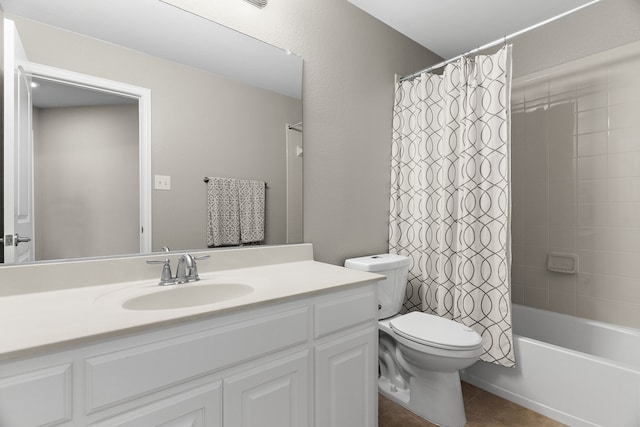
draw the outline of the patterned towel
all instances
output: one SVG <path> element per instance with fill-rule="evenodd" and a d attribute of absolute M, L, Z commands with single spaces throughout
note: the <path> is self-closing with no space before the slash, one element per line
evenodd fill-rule
<path fill-rule="evenodd" d="M 240 239 L 242 244 L 263 242 L 265 233 L 265 189 L 266 185 L 264 181 L 244 180 L 239 180 L 238 186 L 239 196 Z"/>
<path fill-rule="evenodd" d="M 208 207 L 207 238 L 207 247 L 237 245 L 240 243 L 240 233 L 238 187 L 238 180 L 234 179 L 224 178 L 210 177 L 207 185 Z"/>

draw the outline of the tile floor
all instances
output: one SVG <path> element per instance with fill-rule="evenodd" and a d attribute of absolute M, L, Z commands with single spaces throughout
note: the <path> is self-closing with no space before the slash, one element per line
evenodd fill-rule
<path fill-rule="evenodd" d="M 565 425 L 537 413 L 464 382 L 462 382 L 463 397 L 467 419 L 466 427 L 559 427 Z M 436 425 L 423 419 L 379 394 L 379 427 L 432 427 Z"/>

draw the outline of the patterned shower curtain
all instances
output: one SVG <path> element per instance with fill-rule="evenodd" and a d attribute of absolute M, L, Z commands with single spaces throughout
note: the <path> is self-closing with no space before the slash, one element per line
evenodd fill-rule
<path fill-rule="evenodd" d="M 396 89 L 394 110 L 390 210 L 390 252 L 408 256 L 412 259 L 405 307 L 407 311 L 420 310 L 452 319 L 474 329 L 482 336 L 485 353 L 480 359 L 506 366 L 515 366 L 511 321 L 510 282 L 510 101 L 511 62 L 510 45 L 492 55 L 463 58 L 446 66 L 442 75 L 424 73 L 414 80 L 400 82 Z"/>

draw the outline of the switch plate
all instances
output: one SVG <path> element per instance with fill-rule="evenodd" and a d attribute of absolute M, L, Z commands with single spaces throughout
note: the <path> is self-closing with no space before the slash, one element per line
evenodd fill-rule
<path fill-rule="evenodd" d="M 171 189 L 171 178 L 170 176 L 160 175 L 155 175 L 154 178 L 154 189 L 167 191 Z"/>

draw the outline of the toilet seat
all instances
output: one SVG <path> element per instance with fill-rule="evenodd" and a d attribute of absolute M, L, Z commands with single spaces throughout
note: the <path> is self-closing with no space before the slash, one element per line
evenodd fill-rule
<path fill-rule="evenodd" d="M 472 329 L 464 325 L 455 322 L 451 320 L 421 312 L 413 312 L 396 317 L 390 320 L 389 324 L 394 333 L 402 337 L 415 343 L 446 350 L 460 351 L 477 349 L 481 347 L 482 343 L 481 337 Z"/>

